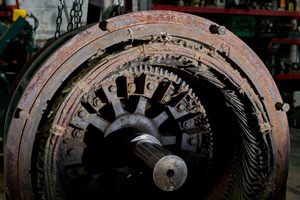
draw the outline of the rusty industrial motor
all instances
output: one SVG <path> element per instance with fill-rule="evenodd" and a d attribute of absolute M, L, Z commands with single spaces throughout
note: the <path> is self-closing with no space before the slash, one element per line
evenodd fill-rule
<path fill-rule="evenodd" d="M 208 20 L 192 15 L 167 11 L 148 11 L 122 15 L 108 20 L 100 24 L 88 25 L 70 32 L 51 42 L 44 48 L 26 65 L 18 79 L 10 96 L 5 125 L 5 173 L 7 198 L 11 200 L 28 199 L 98 199 L 103 198 L 160 199 L 284 199 L 288 167 L 289 135 L 286 115 L 278 106 L 282 100 L 273 79 L 262 62 L 249 47 L 229 31 Z"/>

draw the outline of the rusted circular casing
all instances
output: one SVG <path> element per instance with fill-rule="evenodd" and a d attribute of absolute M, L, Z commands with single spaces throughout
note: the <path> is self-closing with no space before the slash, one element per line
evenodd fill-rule
<path fill-rule="evenodd" d="M 48 102 L 52 99 L 56 92 L 76 69 L 85 62 L 103 50 L 123 42 L 134 41 L 146 37 L 165 34 L 198 42 L 224 55 L 237 66 L 239 71 L 245 74 L 249 83 L 253 86 L 262 103 L 271 126 L 273 146 L 274 166 L 274 195 L 276 199 L 282 199 L 284 195 L 288 169 L 289 147 L 289 133 L 286 113 L 276 110 L 275 104 L 282 101 L 280 94 L 269 72 L 257 55 L 243 42 L 228 30 L 224 35 L 213 34 L 209 29 L 214 23 L 205 19 L 188 14 L 168 11 L 148 11 L 123 15 L 107 20 L 107 30 L 101 30 L 98 25 L 88 26 L 67 34 L 54 42 L 36 56 L 24 69 L 25 69 L 19 77 L 10 95 L 4 130 L 5 136 L 5 177 L 8 197 L 15 200 L 22 199 L 32 199 L 36 188 L 33 188 L 32 165 L 32 156 L 35 149 L 33 145 L 40 122 L 45 111 L 48 107 Z M 138 49 L 139 54 L 133 54 L 121 60 L 115 59 L 115 62 L 123 62 L 135 59 L 142 55 L 151 55 L 163 53 L 144 46 Z M 173 55 L 185 53 L 183 49 L 165 46 Z M 114 69 L 105 69 L 99 79 L 110 76 Z M 189 57 L 201 59 L 201 55 L 187 53 Z M 19 113 L 29 113 L 25 117 L 17 115 Z M 60 126 L 67 126 L 64 122 Z M 222 65 L 219 70 L 222 71 Z"/>

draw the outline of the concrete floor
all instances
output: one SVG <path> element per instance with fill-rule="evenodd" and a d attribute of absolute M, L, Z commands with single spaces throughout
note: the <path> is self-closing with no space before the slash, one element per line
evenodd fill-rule
<path fill-rule="evenodd" d="M 300 129 L 296 129 L 290 128 L 291 147 L 290 160 L 289 175 L 287 183 L 287 187 L 286 200 L 300 200 Z M 4 184 L 3 166 L 0 166 L 0 200 L 5 200 L 4 189 L 5 191 Z"/>

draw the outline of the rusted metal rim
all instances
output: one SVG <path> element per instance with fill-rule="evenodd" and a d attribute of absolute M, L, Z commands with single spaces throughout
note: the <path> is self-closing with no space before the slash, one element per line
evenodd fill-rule
<path fill-rule="evenodd" d="M 51 99 L 55 92 L 60 86 L 70 75 L 78 67 L 100 51 L 119 43 L 126 41 L 133 41 L 146 36 L 167 34 L 168 35 L 180 37 L 200 42 L 209 47 L 215 50 L 217 54 L 223 54 L 234 63 L 240 72 L 244 72 L 249 81 L 257 91 L 258 95 L 264 99 L 263 104 L 272 128 L 276 166 L 281 166 L 276 168 L 275 184 L 276 198 L 280 199 L 286 180 L 288 161 L 288 127 L 285 113 L 276 111 L 274 106 L 276 102 L 281 102 L 281 98 L 272 78 L 267 70 L 257 56 L 240 40 L 228 31 L 221 36 L 210 33 L 209 28 L 213 23 L 207 20 L 191 15 L 173 12 L 152 11 L 129 14 L 114 18 L 108 21 L 112 26 L 108 26 L 109 30 L 102 31 L 96 25 L 83 31 L 71 39 L 54 52 L 40 67 L 32 78 L 29 84 L 24 90 L 23 94 L 17 108 L 21 111 L 29 114 L 24 117 L 12 114 L 13 118 L 7 120 L 6 125 L 11 124 L 7 133 L 6 148 L 6 164 L 5 168 L 7 177 L 6 180 L 9 192 L 13 196 L 17 199 L 30 196 L 32 189 L 31 176 L 29 172 L 31 168 L 31 159 L 27 152 L 32 152 L 33 144 L 38 125 L 44 110 L 47 110 L 47 101 Z"/>

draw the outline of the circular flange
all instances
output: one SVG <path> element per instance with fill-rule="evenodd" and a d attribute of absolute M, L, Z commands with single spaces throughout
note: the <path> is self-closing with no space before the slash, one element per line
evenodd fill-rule
<path fill-rule="evenodd" d="M 56 42 L 61 44 L 45 56 L 32 62 L 36 66 L 31 69 L 29 64 L 23 77 L 16 84 L 13 92 L 14 96 L 9 107 L 6 119 L 5 130 L 6 149 L 5 164 L 6 182 L 10 198 L 15 199 L 32 199 L 36 187 L 33 180 L 41 172 L 37 173 L 38 169 L 31 163 L 36 163 L 37 153 L 39 149 L 38 141 L 43 140 L 38 133 L 38 128 L 45 125 L 43 121 L 48 121 L 48 117 L 55 122 L 51 130 L 52 138 L 48 141 L 51 145 L 57 142 L 63 142 L 62 135 L 68 131 L 68 121 L 75 111 L 75 106 L 94 85 L 111 76 L 122 67 L 122 63 L 129 63 L 138 59 L 137 65 L 145 59 L 149 59 L 147 64 L 156 65 L 168 68 L 176 68 L 173 72 L 182 70 L 190 73 L 199 80 L 204 79 L 203 84 L 212 85 L 223 94 L 229 106 L 233 106 L 233 110 L 241 120 L 236 120 L 243 129 L 238 131 L 247 139 L 238 142 L 244 145 L 240 152 L 245 152 L 244 157 L 251 155 L 247 150 L 250 144 L 252 149 L 259 148 L 263 156 L 255 154 L 253 158 L 266 158 L 267 167 L 261 166 L 262 173 L 265 177 L 263 187 L 261 185 L 257 188 L 267 187 L 268 191 L 274 191 L 274 196 L 279 199 L 283 196 L 287 174 L 289 144 L 286 114 L 282 112 L 277 112 L 274 105 L 282 100 L 270 74 L 258 57 L 240 40 L 229 31 L 222 35 L 211 34 L 209 28 L 213 23 L 205 19 L 186 14 L 166 11 L 151 11 L 147 12 L 133 13 L 111 19 L 107 22 L 114 24 L 113 30 L 100 30 L 97 25 L 88 27 L 66 42 L 61 40 Z M 74 104 L 68 104 L 57 112 L 61 114 L 52 118 L 51 108 L 58 107 L 61 96 L 68 98 Z M 87 73 L 90 77 L 75 83 L 76 87 L 63 90 L 70 81 L 80 73 L 77 72 Z M 255 112 L 255 124 L 260 127 L 256 130 L 248 132 L 248 127 L 257 127 L 247 124 L 247 119 L 251 118 Z M 261 184 L 262 180 L 258 180 L 255 184 L 251 184 L 251 195 L 256 197 L 262 195 L 255 186 Z M 29 115 L 25 120 L 17 117 L 16 113 L 21 110 L 28 111 Z M 50 150 L 49 154 L 53 154 L 53 158 L 60 157 L 58 146 Z M 235 166 L 243 166 L 251 172 L 255 167 L 241 162 Z M 175 113 L 174 118 L 181 116 L 176 107 L 170 110 Z M 220 196 L 224 194 L 224 190 L 217 187 L 215 189 Z M 55 175 L 56 171 L 44 173 L 51 178 Z M 244 108 L 252 108 L 241 115 L 239 111 Z M 119 54 L 110 50 L 116 48 L 125 54 Z M 188 132 L 181 138 L 189 140 Z M 250 180 L 248 175 L 241 176 L 246 180 Z M 230 179 L 231 177 L 224 176 L 222 180 Z M 131 85 L 131 91 L 138 89 Z M 215 96 L 210 94 L 212 103 Z M 212 107 L 206 112 L 213 113 Z M 228 91 L 224 84 L 230 86 Z M 53 160 L 50 167 L 57 161 Z M 67 35 L 74 36 L 74 32 Z M 233 188 L 240 187 L 233 184 Z M 79 126 L 80 131 L 84 132 Z M 53 106 L 54 102 L 58 103 Z M 247 174 L 246 170 L 242 171 Z"/>

